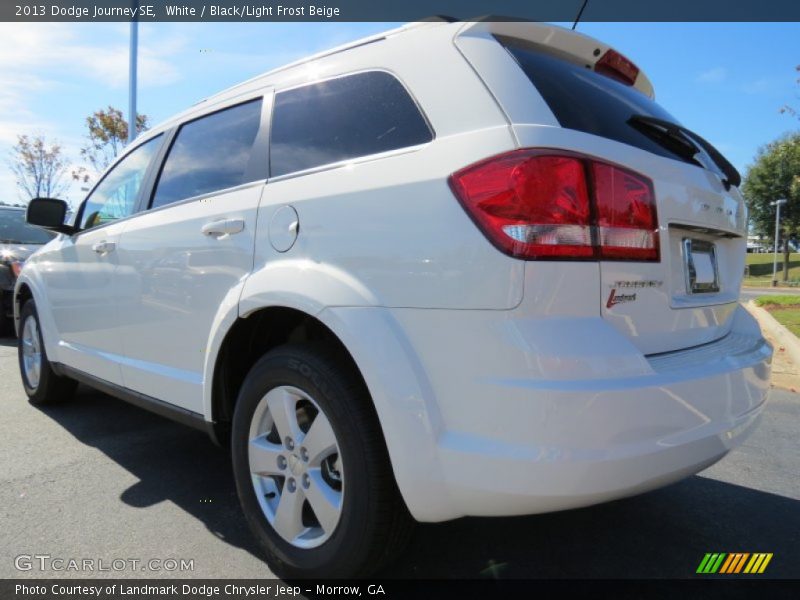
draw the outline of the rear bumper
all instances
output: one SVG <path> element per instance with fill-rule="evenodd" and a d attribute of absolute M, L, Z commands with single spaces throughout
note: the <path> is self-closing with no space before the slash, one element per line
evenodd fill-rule
<path fill-rule="evenodd" d="M 505 443 L 477 435 L 446 432 L 439 443 L 442 468 L 455 511 L 467 515 L 507 515 L 545 512 L 589 505 L 658 488 L 698 472 L 718 461 L 744 440 L 758 422 L 765 403 L 769 380 L 771 349 L 764 341 L 738 357 L 739 364 L 727 371 L 700 377 L 697 367 L 686 373 L 657 374 L 637 383 L 616 380 L 611 387 L 599 386 L 596 391 L 528 390 L 529 407 L 515 407 L 513 420 L 500 416 L 496 419 L 508 430 L 527 427 L 531 435 L 528 442 Z M 536 443 L 543 438 L 549 443 Z"/>
<path fill-rule="evenodd" d="M 691 475 L 716 462 L 745 438 L 758 421 L 768 390 L 772 350 L 747 312 L 737 307 L 730 334 L 714 343 L 680 352 L 646 358 L 601 318 L 521 319 L 511 311 L 434 311 L 407 309 L 332 309 L 345 321 L 359 320 L 367 311 L 372 314 L 372 348 L 353 349 L 376 402 L 400 489 L 412 513 L 420 521 L 439 521 L 467 515 L 494 516 L 538 513 L 588 505 L 650 490 Z M 383 334 L 380 322 L 389 326 Z"/>

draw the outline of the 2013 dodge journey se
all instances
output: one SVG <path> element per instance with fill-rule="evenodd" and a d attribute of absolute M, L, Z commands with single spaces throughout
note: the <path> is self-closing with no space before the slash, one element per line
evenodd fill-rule
<path fill-rule="evenodd" d="M 62 232 L 27 262 L 16 286 L 15 306 L 23 384 L 32 404 L 65 400 L 79 381 L 204 430 L 229 447 L 243 511 L 274 572 L 283 576 L 354 576 L 377 569 L 399 551 L 414 521 L 436 522 L 468 515 L 519 515 L 583 506 L 650 490 L 696 473 L 722 457 L 751 431 L 765 403 L 772 352 L 753 319 L 737 303 L 744 263 L 747 219 L 737 172 L 711 144 L 681 125 L 655 101 L 652 84 L 635 64 L 605 44 L 559 27 L 524 22 L 429 22 L 410 25 L 280 68 L 214 96 L 142 135 L 106 172 L 80 207 L 73 225 L 63 225 L 64 202 L 38 198 L 29 205 L 28 222 Z"/>

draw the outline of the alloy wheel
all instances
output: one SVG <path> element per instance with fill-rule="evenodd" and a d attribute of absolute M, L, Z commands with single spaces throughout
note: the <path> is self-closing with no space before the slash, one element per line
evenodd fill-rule
<path fill-rule="evenodd" d="M 343 467 L 338 442 L 329 420 L 315 400 L 304 391 L 292 386 L 279 386 L 269 391 L 260 401 L 253 415 L 249 432 L 248 455 L 254 490 L 266 519 L 281 538 L 296 547 L 305 549 L 319 546 L 329 539 L 335 530 L 341 515 L 345 484 Z"/>

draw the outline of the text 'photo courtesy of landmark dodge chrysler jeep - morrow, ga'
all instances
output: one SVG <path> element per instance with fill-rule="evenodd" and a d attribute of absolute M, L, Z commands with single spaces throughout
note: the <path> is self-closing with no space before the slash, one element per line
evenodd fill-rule
<path fill-rule="evenodd" d="M 638 66 L 603 43 L 563 28 L 536 23 L 479 21 L 414 23 L 280 68 L 215 95 L 140 136 L 107 171 L 80 207 L 73 225 L 63 225 L 65 203 L 48 198 L 30 202 L 28 221 L 62 233 L 26 262 L 16 285 L 15 312 L 22 379 L 32 404 L 65 400 L 80 382 L 202 429 L 230 448 L 240 504 L 273 572 L 281 576 L 358 576 L 379 569 L 399 551 L 416 521 L 435 522 L 463 517 L 519 515 L 584 506 L 651 490 L 696 473 L 720 459 L 752 430 L 765 404 L 772 351 L 752 318 L 737 303 L 745 259 L 746 215 L 736 170 L 710 143 L 681 125 L 655 101 L 652 84 Z"/>

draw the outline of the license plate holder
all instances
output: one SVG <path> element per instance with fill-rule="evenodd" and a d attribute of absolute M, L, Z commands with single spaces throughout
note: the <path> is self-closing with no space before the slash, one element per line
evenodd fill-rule
<path fill-rule="evenodd" d="M 682 243 L 687 294 L 694 294 L 719 292 L 719 276 L 715 243 L 703 240 L 688 238 L 684 238 Z"/>

